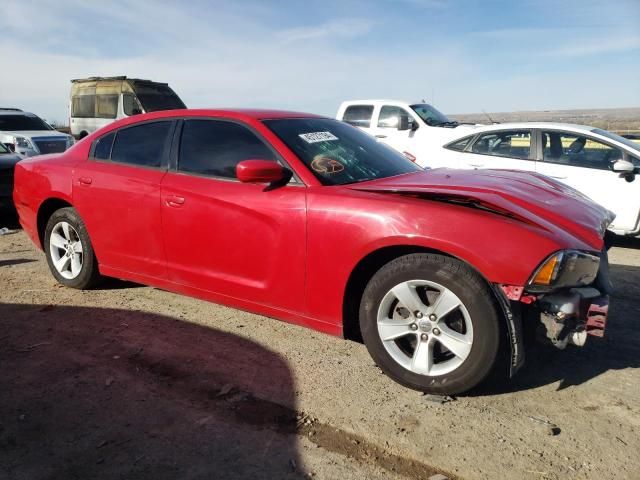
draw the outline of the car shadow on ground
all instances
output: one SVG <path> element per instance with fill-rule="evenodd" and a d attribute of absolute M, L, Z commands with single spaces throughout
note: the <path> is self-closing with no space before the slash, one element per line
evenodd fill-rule
<path fill-rule="evenodd" d="M 275 353 L 251 341 L 232 334 L 191 324 L 166 316 L 128 310 L 36 305 L 0 304 L 0 478 L 51 478 L 307 478 L 301 470 L 294 431 L 296 427 L 294 383 L 286 361 Z"/>
<path fill-rule="evenodd" d="M 610 301 L 609 317 L 604 338 L 589 337 L 584 347 L 569 346 L 562 351 L 550 346 L 535 344 L 529 345 L 526 351 L 526 364 L 510 382 L 491 382 L 473 391 L 472 395 L 489 395 L 520 391 L 557 383 L 557 390 L 582 384 L 610 370 L 620 370 L 630 368 L 640 368 L 640 325 L 637 320 L 640 309 L 640 298 L 637 287 L 640 283 L 640 267 L 611 264 L 611 274 L 615 289 Z"/>

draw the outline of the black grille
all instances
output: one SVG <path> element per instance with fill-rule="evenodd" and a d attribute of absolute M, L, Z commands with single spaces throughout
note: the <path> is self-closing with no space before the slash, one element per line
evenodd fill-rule
<path fill-rule="evenodd" d="M 41 154 L 58 153 L 64 152 L 66 150 L 67 142 L 65 138 L 33 138 L 34 142 Z"/>

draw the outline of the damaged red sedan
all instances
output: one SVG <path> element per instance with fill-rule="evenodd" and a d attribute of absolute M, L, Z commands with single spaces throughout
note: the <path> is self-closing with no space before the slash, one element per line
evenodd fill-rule
<path fill-rule="evenodd" d="M 16 167 L 14 198 L 22 226 L 37 246 L 43 249 L 53 276 L 63 285 L 82 289 L 94 287 L 105 276 L 126 279 L 263 314 L 363 342 L 380 368 L 401 385 L 427 392 L 457 394 L 478 385 L 499 364 L 509 365 L 513 375 L 524 361 L 524 332 L 537 325 L 559 349 L 569 344 L 583 345 L 588 335 L 603 335 L 611 286 L 604 237 L 613 215 L 576 191 L 541 175 L 512 171 L 423 170 L 358 129 L 332 119 L 306 114 L 272 111 L 175 110 L 141 115 L 114 123 L 89 136 L 64 153 L 23 160 Z"/>

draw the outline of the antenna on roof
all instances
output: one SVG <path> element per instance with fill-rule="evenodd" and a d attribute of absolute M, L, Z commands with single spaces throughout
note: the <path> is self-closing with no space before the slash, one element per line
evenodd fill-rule
<path fill-rule="evenodd" d="M 491 117 L 485 110 L 481 110 L 486 116 L 492 124 L 497 124 L 501 122 L 494 121 Z"/>

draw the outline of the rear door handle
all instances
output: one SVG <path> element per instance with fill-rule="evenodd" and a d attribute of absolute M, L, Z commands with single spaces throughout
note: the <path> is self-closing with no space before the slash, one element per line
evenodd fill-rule
<path fill-rule="evenodd" d="M 178 208 L 182 207 L 183 206 L 185 202 L 185 198 L 180 196 L 174 195 L 168 195 L 165 199 L 165 201 L 166 205 L 171 207 Z"/>
<path fill-rule="evenodd" d="M 548 175 L 552 178 L 557 179 L 565 179 L 568 177 L 566 176 L 560 176 Z"/>
<path fill-rule="evenodd" d="M 92 178 L 88 177 L 80 177 L 78 180 L 80 184 L 85 185 L 91 185 L 92 183 Z"/>
<path fill-rule="evenodd" d="M 484 167 L 484 164 L 469 164 L 469 166 L 476 168 Z"/>

